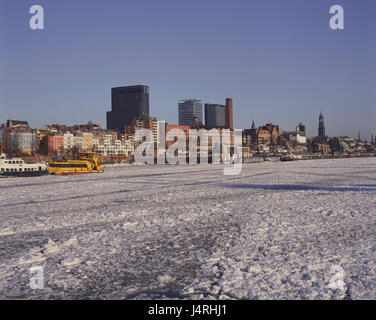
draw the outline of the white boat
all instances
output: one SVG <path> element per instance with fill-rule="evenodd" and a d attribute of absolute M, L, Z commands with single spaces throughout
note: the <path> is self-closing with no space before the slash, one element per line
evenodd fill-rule
<path fill-rule="evenodd" d="M 0 156 L 0 177 L 18 177 L 39 176 L 43 175 L 48 174 L 48 169 L 46 163 L 39 163 L 29 164 L 25 163 L 22 158 L 16 158 L 10 157 L 3 153 Z"/>
<path fill-rule="evenodd" d="M 290 152 L 286 153 L 285 155 L 281 156 L 280 161 L 296 161 L 302 158 L 298 156 L 297 156 Z"/>

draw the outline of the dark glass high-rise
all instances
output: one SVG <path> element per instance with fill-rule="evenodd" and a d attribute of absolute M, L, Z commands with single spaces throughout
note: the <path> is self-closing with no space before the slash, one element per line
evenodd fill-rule
<path fill-rule="evenodd" d="M 107 111 L 107 129 L 122 132 L 124 131 L 124 127 L 131 125 L 132 120 L 137 119 L 144 119 L 150 117 L 149 110 L 149 87 L 145 85 L 137 85 L 133 86 L 128 86 L 112 88 L 112 93 L 111 97 L 112 103 L 111 111 Z"/>

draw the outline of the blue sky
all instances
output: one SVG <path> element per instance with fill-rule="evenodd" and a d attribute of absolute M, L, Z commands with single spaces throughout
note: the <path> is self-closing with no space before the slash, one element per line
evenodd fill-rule
<path fill-rule="evenodd" d="M 177 123 L 177 104 L 179 99 L 194 98 L 202 99 L 203 103 L 224 103 L 226 96 L 234 99 L 234 124 L 236 128 L 248 128 L 254 118 L 257 126 L 269 122 L 280 124 L 286 130 L 292 130 L 301 120 L 306 124 L 309 136 L 317 134 L 318 114 L 323 111 L 328 135 L 356 135 L 359 127 L 363 138 L 376 134 L 376 62 L 376 5 L 374 0 L 283 0 L 159 0 L 134 1 L 120 0 L 33 0 L 0 0 L 0 123 L 9 118 L 28 120 L 34 128 L 49 123 L 71 124 L 92 121 L 105 126 L 105 112 L 111 109 L 110 87 L 143 83 L 150 85 L 150 110 L 152 115 L 171 123 Z M 334 31 L 329 28 L 329 8 L 334 4 L 343 5 L 345 12 L 345 30 Z M 45 30 L 34 31 L 29 28 L 29 8 L 35 4 L 43 5 L 45 12 Z"/>

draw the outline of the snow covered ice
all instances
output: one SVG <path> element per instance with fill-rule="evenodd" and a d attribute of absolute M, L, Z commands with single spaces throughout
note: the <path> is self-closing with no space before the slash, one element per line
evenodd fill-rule
<path fill-rule="evenodd" d="M 240 176 L 224 176 L 222 165 L 146 166 L 107 167 L 104 174 L 77 176 L 48 176 L 32 178 L 0 179 L 0 299 L 305 299 L 376 299 L 376 158 L 359 159 L 320 160 L 276 163 L 271 162 L 244 165 Z M 344 290 L 329 288 L 332 265 L 342 266 L 344 273 Z M 30 289 L 30 267 L 43 267 L 44 289 Z"/>

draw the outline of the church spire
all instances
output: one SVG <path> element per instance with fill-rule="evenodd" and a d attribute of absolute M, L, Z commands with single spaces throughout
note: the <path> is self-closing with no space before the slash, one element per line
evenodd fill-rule
<path fill-rule="evenodd" d="M 325 134 L 325 130 L 324 117 L 322 113 L 323 112 L 320 112 L 319 119 L 318 135 L 319 137 L 323 137 L 327 136 Z"/>
<path fill-rule="evenodd" d="M 252 129 L 256 129 L 255 123 L 253 119 L 252 124 L 251 130 Z"/>

